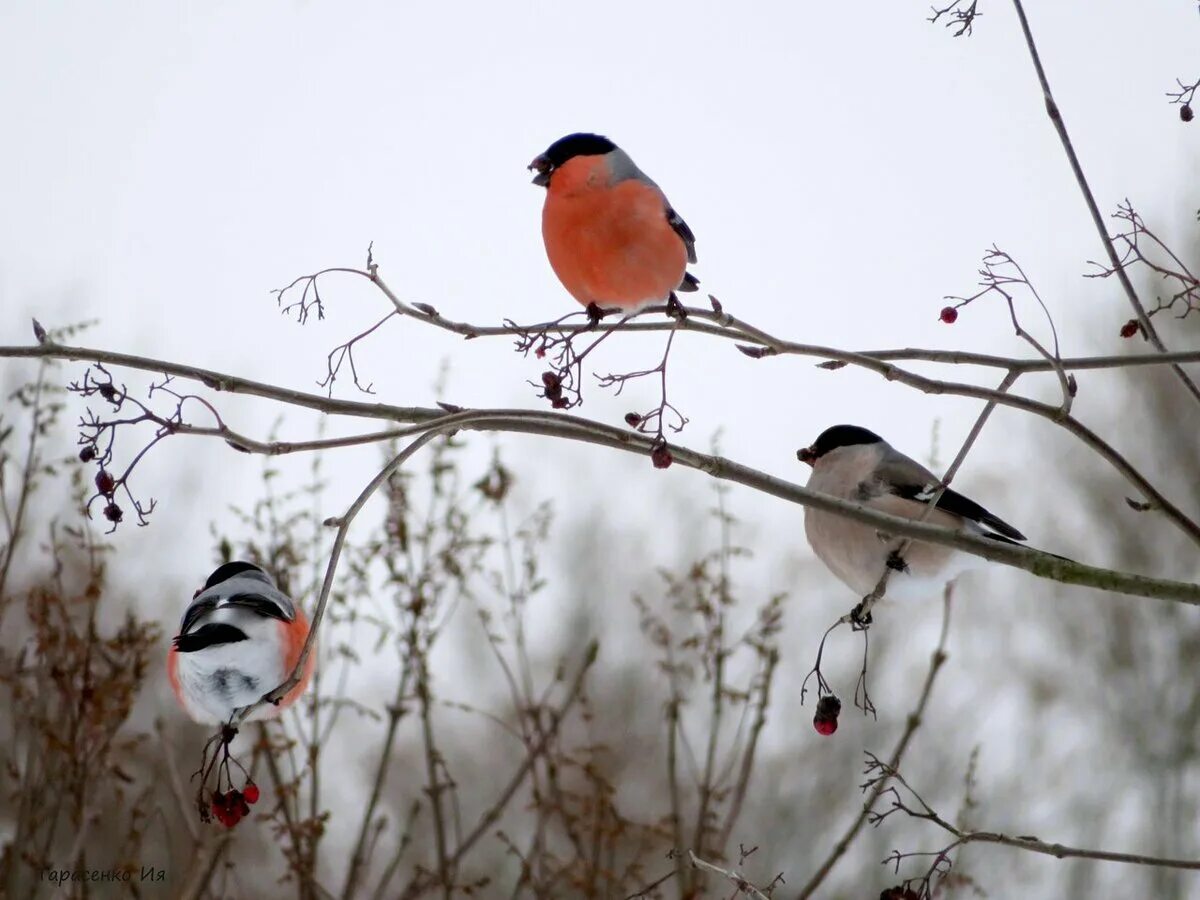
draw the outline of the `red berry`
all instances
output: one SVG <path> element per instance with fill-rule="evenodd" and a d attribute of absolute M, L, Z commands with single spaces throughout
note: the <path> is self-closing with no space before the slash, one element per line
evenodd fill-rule
<path fill-rule="evenodd" d="M 107 520 L 115 524 L 121 522 L 123 517 L 123 512 L 119 506 L 114 502 L 107 505 L 104 509 L 103 514 Z"/>
<path fill-rule="evenodd" d="M 821 697 L 818 701 L 813 721 L 814 727 L 818 733 L 824 736 L 832 735 L 837 729 L 841 705 L 840 700 L 835 696 L 830 694 Z"/>
<path fill-rule="evenodd" d="M 956 308 L 948 306 L 942 309 L 939 317 L 941 321 L 947 324 L 951 324 L 955 323 L 958 317 L 958 312 Z"/>
<path fill-rule="evenodd" d="M 665 442 L 656 445 L 652 450 L 651 456 L 652 463 L 655 468 L 662 469 L 668 468 L 673 463 L 673 457 L 669 450 Z"/>
<path fill-rule="evenodd" d="M 1123 325 L 1120 331 L 1120 336 L 1123 338 L 1130 338 L 1139 332 L 1139 324 L 1137 319 L 1131 319 Z"/>
<path fill-rule="evenodd" d="M 105 495 L 111 495 L 115 487 L 115 481 L 110 473 L 102 469 L 95 475 L 95 484 L 99 492 Z"/>
<path fill-rule="evenodd" d="M 544 347 L 540 347 L 536 349 L 535 354 L 536 358 L 541 359 L 545 357 L 546 351 Z"/>
<path fill-rule="evenodd" d="M 79 459 L 85 463 L 95 459 L 97 453 L 96 449 L 93 445 L 89 445 L 80 450 L 79 455 Z"/>
<path fill-rule="evenodd" d="M 828 736 L 833 734 L 837 730 L 838 724 L 836 719 L 828 719 L 814 716 L 814 727 L 818 733 L 824 736 Z"/>
<path fill-rule="evenodd" d="M 248 783 L 243 790 L 243 795 L 247 803 L 252 804 L 256 803 L 259 799 L 260 793 L 258 786 L 253 783 Z"/>
<path fill-rule="evenodd" d="M 548 390 L 552 390 L 561 387 L 561 379 L 559 375 L 553 372 L 548 371 L 543 373 L 541 377 L 544 387 Z"/>
<path fill-rule="evenodd" d="M 625 414 L 624 420 L 628 426 L 636 428 L 642 421 L 642 418 L 639 414 L 632 412 Z"/>
<path fill-rule="evenodd" d="M 1183 122 L 1190 122 L 1193 118 L 1193 111 L 1189 104 L 1185 104 L 1181 106 L 1180 113 L 1180 117 Z"/>

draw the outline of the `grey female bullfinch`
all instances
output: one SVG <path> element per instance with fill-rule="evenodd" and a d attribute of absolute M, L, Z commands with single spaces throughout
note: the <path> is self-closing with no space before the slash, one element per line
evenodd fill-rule
<path fill-rule="evenodd" d="M 298 662 L 310 627 L 302 610 L 278 588 L 270 575 L 254 564 L 238 560 L 217 567 L 186 608 L 168 656 L 168 674 L 173 690 L 185 712 L 197 722 L 214 724 L 228 722 L 237 709 L 251 705 L 285 681 Z M 315 653 L 310 652 L 300 682 L 275 705 L 259 706 L 248 719 L 273 717 L 300 697 L 308 685 L 315 663 Z"/>
<path fill-rule="evenodd" d="M 898 560 L 894 554 L 903 538 L 879 533 L 877 529 L 828 512 L 805 508 L 805 530 L 808 541 L 819 559 L 843 582 L 862 597 L 873 591 L 887 567 L 893 568 L 885 596 L 906 602 L 938 595 L 945 584 L 963 572 L 982 565 L 986 560 L 948 547 L 913 540 Z M 918 520 L 925 516 L 941 479 L 919 463 L 890 446 L 883 438 L 864 428 L 852 425 L 838 425 L 825 430 L 811 446 L 797 452 L 797 458 L 813 467 L 806 487 L 901 518 Z M 924 522 L 1014 545 L 1026 539 L 1019 531 L 967 497 L 947 487 Z"/>

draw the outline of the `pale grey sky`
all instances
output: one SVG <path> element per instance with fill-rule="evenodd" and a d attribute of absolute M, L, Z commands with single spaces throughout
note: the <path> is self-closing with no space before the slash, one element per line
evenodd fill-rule
<path fill-rule="evenodd" d="M 1112 322 L 1099 336 L 1112 349 L 1129 309 L 1112 284 L 1080 277 L 1102 249 L 1049 121 L 1010 5 L 992 0 L 969 40 L 927 23 L 928 3 L 614 2 L 602 6 L 565 3 L 10 3 L 0 6 L 0 343 L 28 343 L 30 314 L 53 326 L 98 317 L 85 343 L 202 365 L 312 390 L 328 350 L 386 313 L 382 298 L 353 281 L 325 281 L 329 319 L 302 327 L 280 316 L 268 291 L 318 267 L 361 264 L 371 240 L 381 273 L 404 299 L 431 303 L 450 317 L 480 322 L 548 320 L 575 308 L 546 263 L 539 231 L 542 191 L 528 184 L 527 162 L 562 133 L 585 129 L 610 135 L 660 184 L 697 234 L 698 276 L 730 311 L 783 337 L 856 349 L 913 346 L 1024 353 L 999 303 L 972 305 L 951 328 L 936 319 L 945 293 L 972 293 L 981 252 L 994 242 L 1020 260 L 1055 314 L 1066 355 L 1095 350 L 1094 318 Z M 1163 95 L 1177 76 L 1196 77 L 1199 24 L 1194 3 L 1040 0 L 1028 10 L 1058 100 L 1103 211 L 1127 197 L 1170 236 L 1198 179 L 1200 126 L 1183 127 Z M 835 421 L 864 423 L 915 456 L 927 453 L 932 422 L 940 420 L 943 465 L 965 435 L 979 404 L 923 395 L 852 369 L 824 373 L 799 360 L 746 360 L 731 345 L 683 335 L 672 358 L 672 399 L 692 419 L 680 441 L 703 449 L 718 428 L 726 455 L 786 478 L 805 479 L 793 451 Z M 123 528 L 121 546 L 169 551 L 189 585 L 209 562 L 208 525 L 257 489 L 259 464 L 213 443 L 177 439 L 158 447 L 140 470 L 139 490 L 160 499 L 154 529 Z M 440 360 L 453 365 L 446 399 L 465 405 L 539 405 L 526 382 L 541 370 L 502 340 L 471 343 L 395 321 L 362 348 L 360 364 L 384 401 L 428 405 Z M 682 484 L 707 492 L 700 476 L 595 449 L 506 438 L 513 466 L 569 507 L 646 528 L 653 499 Z M 958 480 L 1010 520 L 1028 515 L 1002 465 L 1036 456 L 1036 427 L 1000 410 Z M 796 507 L 734 493 L 770 564 L 807 555 Z M 651 402 L 654 385 L 637 384 L 615 401 L 591 384 L 581 413 L 610 421 Z M 852 599 L 823 571 L 812 582 L 820 606 L 796 608 L 811 635 Z M 616 371 L 658 361 L 661 338 L 612 343 L 595 368 Z M 345 453 L 334 495 L 349 503 L 375 450 Z M 221 398 L 233 426 L 262 435 L 273 425 L 262 409 Z M 1089 376 L 1075 408 L 1081 419 L 1106 411 L 1105 378 Z M 204 500 L 171 503 L 182 467 Z M 1018 523 L 1036 544 L 1054 547 L 1055 535 L 1028 517 Z M 309 437 L 311 421 L 296 415 L 284 425 L 286 436 Z M 1023 321 L 1045 339 L 1044 323 L 1027 305 Z M 651 543 L 641 564 L 661 563 Z"/>

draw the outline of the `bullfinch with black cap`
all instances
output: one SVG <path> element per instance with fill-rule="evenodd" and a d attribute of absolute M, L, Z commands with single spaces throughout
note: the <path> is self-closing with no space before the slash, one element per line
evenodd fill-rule
<path fill-rule="evenodd" d="M 186 713 L 196 721 L 214 724 L 228 722 L 236 710 L 254 703 L 286 681 L 298 662 L 310 628 L 304 612 L 282 591 L 268 573 L 250 562 L 234 561 L 217 568 L 187 606 L 168 656 L 168 674 L 173 690 Z M 309 683 L 315 663 L 315 652 L 310 652 L 299 683 L 274 705 L 258 706 L 247 718 L 254 719 L 274 716 L 301 696 Z"/>
<path fill-rule="evenodd" d="M 536 170 L 533 183 L 547 188 L 542 217 L 543 238 L 551 267 L 568 292 L 579 302 L 593 311 L 618 311 L 631 315 L 648 306 L 665 302 L 680 310 L 675 291 L 695 291 L 699 282 L 685 268 L 696 261 L 695 236 L 655 182 L 639 169 L 630 156 L 605 136 L 577 132 L 557 140 L 533 160 L 528 169 Z"/>
<path fill-rule="evenodd" d="M 856 425 L 838 425 L 825 430 L 812 445 L 797 452 L 797 458 L 813 467 L 807 488 L 899 517 L 916 520 L 1010 544 L 1026 540 L 1019 531 L 977 503 L 947 487 L 930 512 L 929 505 L 941 480 L 919 463 L 892 447 L 877 434 Z M 984 564 L 986 560 L 950 547 L 912 540 L 899 559 L 895 553 L 903 538 L 882 534 L 875 528 L 829 512 L 805 508 L 805 535 L 819 559 L 843 582 L 862 597 L 873 591 L 887 567 L 893 568 L 887 587 L 886 596 L 903 601 L 935 597 L 944 585 L 963 572 Z"/>

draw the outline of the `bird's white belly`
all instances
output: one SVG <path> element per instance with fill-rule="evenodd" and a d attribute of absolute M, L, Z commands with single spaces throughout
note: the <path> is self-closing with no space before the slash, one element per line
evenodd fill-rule
<path fill-rule="evenodd" d="M 206 714 L 214 722 L 226 721 L 236 709 L 256 702 L 266 693 L 281 684 L 287 678 L 277 647 L 258 641 L 240 641 L 235 643 L 216 645 L 194 653 L 179 654 L 178 673 L 181 691 L 190 705 Z M 255 711 L 251 719 L 263 718 L 274 714 L 274 709 L 268 706 Z"/>

